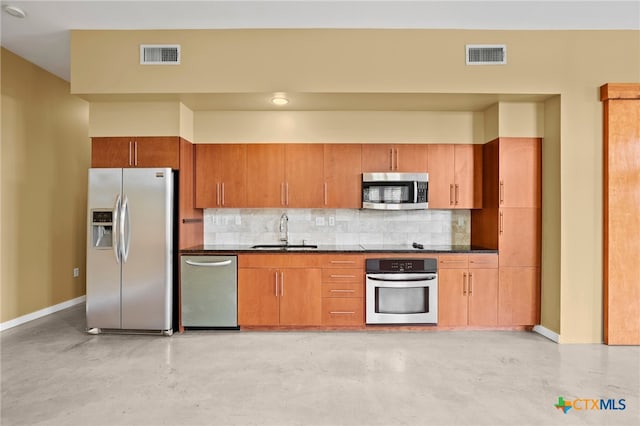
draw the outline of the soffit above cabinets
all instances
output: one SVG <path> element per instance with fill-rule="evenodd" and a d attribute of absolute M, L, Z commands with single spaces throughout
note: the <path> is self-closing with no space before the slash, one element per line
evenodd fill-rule
<path fill-rule="evenodd" d="M 232 111 L 276 111 L 280 110 L 307 111 L 357 110 L 366 111 L 481 111 L 498 102 L 542 102 L 554 94 L 470 94 L 448 93 L 280 93 L 289 99 L 287 106 L 275 106 L 270 101 L 275 92 L 269 93 L 225 93 L 203 94 L 164 94 L 84 95 L 83 98 L 91 102 L 151 102 L 174 101 L 180 102 L 194 111 L 213 111 L 217 110 Z"/>

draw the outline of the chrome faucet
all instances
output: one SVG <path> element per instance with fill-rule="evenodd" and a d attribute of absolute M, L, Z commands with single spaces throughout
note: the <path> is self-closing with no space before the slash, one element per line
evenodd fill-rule
<path fill-rule="evenodd" d="M 279 230 L 280 234 L 280 241 L 284 242 L 287 246 L 289 242 L 288 219 L 287 213 L 283 213 L 280 218 Z"/>

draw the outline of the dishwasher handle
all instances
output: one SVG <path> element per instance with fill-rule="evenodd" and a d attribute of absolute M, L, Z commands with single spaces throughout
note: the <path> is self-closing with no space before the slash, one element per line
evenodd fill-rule
<path fill-rule="evenodd" d="M 213 267 L 218 267 L 230 265 L 232 262 L 232 260 L 228 260 L 217 262 L 198 262 L 190 260 L 186 260 L 185 263 L 192 266 Z"/>

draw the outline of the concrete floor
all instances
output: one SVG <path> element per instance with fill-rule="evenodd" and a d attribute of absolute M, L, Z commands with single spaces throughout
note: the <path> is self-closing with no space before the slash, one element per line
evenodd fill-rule
<path fill-rule="evenodd" d="M 172 337 L 117 335 L 92 336 L 84 333 L 84 305 L 80 305 L 1 333 L 2 355 L 2 425 L 429 425 L 600 425 L 640 424 L 640 348 L 597 345 L 558 345 L 534 333 L 493 331 L 414 332 L 190 332 Z M 554 407 L 560 395 L 567 399 L 625 399 L 626 410 L 570 410 L 565 414 Z"/>

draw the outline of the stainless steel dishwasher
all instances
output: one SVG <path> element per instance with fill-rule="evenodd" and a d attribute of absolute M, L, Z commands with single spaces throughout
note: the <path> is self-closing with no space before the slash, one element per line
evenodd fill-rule
<path fill-rule="evenodd" d="M 181 259 L 181 308 L 182 323 L 183 327 L 220 328 L 229 328 L 238 329 L 237 314 L 237 256 L 183 255 Z"/>

